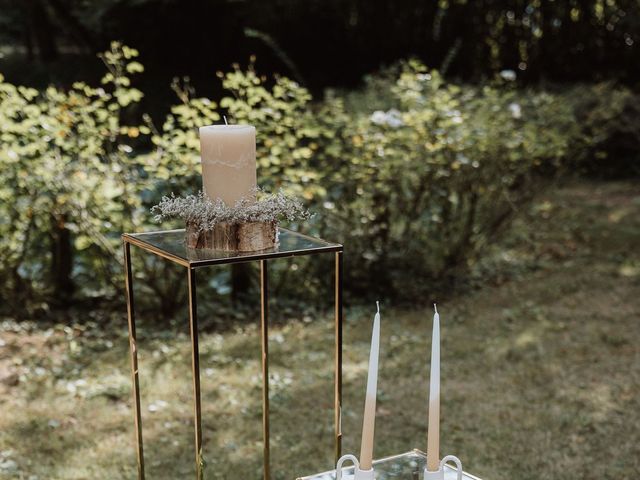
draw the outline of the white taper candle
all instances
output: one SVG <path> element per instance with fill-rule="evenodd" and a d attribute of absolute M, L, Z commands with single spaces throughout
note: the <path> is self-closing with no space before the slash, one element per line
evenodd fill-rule
<path fill-rule="evenodd" d="M 376 406 L 378 367 L 380 334 L 380 319 L 379 302 L 376 302 L 377 306 L 377 312 L 374 317 L 368 371 L 367 385 L 362 433 L 360 459 L 360 470 L 369 470 L 372 468 Z"/>
<path fill-rule="evenodd" d="M 438 471 L 440 462 L 439 453 L 440 400 L 440 333 L 439 316 L 436 305 L 434 304 L 435 313 L 433 319 L 432 341 L 430 375 L 429 407 L 428 410 L 428 431 L 427 454 L 427 471 Z"/>

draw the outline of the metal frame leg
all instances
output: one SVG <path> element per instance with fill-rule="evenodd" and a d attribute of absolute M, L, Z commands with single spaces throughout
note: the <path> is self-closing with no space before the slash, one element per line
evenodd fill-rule
<path fill-rule="evenodd" d="M 343 323 L 342 298 L 343 268 L 343 256 L 342 252 L 335 252 L 335 358 L 334 391 L 335 395 L 334 404 L 335 447 L 335 462 L 341 457 L 342 441 L 342 430 L 341 426 L 342 420 L 342 357 Z"/>
<path fill-rule="evenodd" d="M 192 352 L 192 367 L 194 398 L 194 418 L 195 440 L 196 478 L 199 480 L 203 478 L 202 441 L 201 406 L 200 372 L 199 365 L 198 327 L 197 312 L 196 285 L 196 273 L 194 268 L 188 268 L 188 280 L 190 331 Z"/>
<path fill-rule="evenodd" d="M 270 442 L 269 419 L 269 368 L 268 345 L 268 316 L 269 304 L 268 275 L 267 260 L 260 260 L 261 323 L 262 370 L 263 389 L 262 393 L 263 413 L 263 476 L 264 480 L 270 480 Z"/>
<path fill-rule="evenodd" d="M 133 390 L 133 403 L 135 424 L 136 448 L 138 472 L 138 480 L 144 480 L 145 476 L 141 417 L 140 398 L 136 332 L 134 307 L 133 280 L 131 264 L 130 244 L 126 240 L 123 244 L 125 269 L 125 283 L 127 299 L 127 306 L 131 371 Z"/>

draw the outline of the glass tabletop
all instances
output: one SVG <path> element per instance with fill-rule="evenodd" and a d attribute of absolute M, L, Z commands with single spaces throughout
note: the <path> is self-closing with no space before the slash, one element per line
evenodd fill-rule
<path fill-rule="evenodd" d="M 302 234 L 283 228 L 278 228 L 278 243 L 274 248 L 253 252 L 238 252 L 207 249 L 194 249 L 186 246 L 184 229 L 127 234 L 123 234 L 123 240 L 163 257 L 185 266 L 196 267 L 218 264 L 246 262 L 247 261 L 328 252 L 335 252 L 342 251 L 342 245 Z"/>
<path fill-rule="evenodd" d="M 376 480 L 398 479 L 399 480 L 418 480 L 422 478 L 422 473 L 426 463 L 426 454 L 418 450 L 415 450 L 401 454 L 377 460 L 374 460 L 373 465 Z M 335 480 L 336 476 L 334 469 L 323 473 L 298 478 L 298 480 Z M 445 480 L 456 480 L 457 476 L 456 469 L 445 465 Z M 343 468 L 342 480 L 353 480 L 354 476 L 354 469 L 352 466 Z M 477 477 L 463 472 L 462 480 L 479 480 Z"/>

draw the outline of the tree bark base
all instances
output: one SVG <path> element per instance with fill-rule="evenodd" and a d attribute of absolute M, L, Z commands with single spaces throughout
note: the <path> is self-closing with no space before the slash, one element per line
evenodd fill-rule
<path fill-rule="evenodd" d="M 197 226 L 188 224 L 186 228 L 186 243 L 188 248 L 217 250 L 224 251 L 251 252 L 263 250 L 275 247 L 277 243 L 277 224 L 269 222 L 248 222 L 246 223 L 234 224 L 224 223 L 216 224 L 212 230 L 200 231 Z"/>

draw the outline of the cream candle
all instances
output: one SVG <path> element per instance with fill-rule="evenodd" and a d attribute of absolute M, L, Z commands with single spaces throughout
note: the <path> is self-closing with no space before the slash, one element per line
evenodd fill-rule
<path fill-rule="evenodd" d="M 430 373 L 430 386 L 429 397 L 428 420 L 427 463 L 427 471 L 434 472 L 440 470 L 439 445 L 440 403 L 440 333 L 439 316 L 436 305 L 434 304 L 435 313 L 433 319 L 432 342 Z"/>
<path fill-rule="evenodd" d="M 372 470 L 374 435 L 376 406 L 378 367 L 380 334 L 380 319 L 379 302 L 376 302 L 377 306 L 377 312 L 374 317 L 368 369 L 368 374 L 363 423 L 361 444 L 360 461 L 359 469 L 363 470 Z"/>
<path fill-rule="evenodd" d="M 220 199 L 229 206 L 233 206 L 242 198 L 254 196 L 257 183 L 256 166 L 256 132 L 254 127 L 249 125 L 212 125 L 199 128 L 200 136 L 203 188 L 206 195 L 213 200 Z"/>

